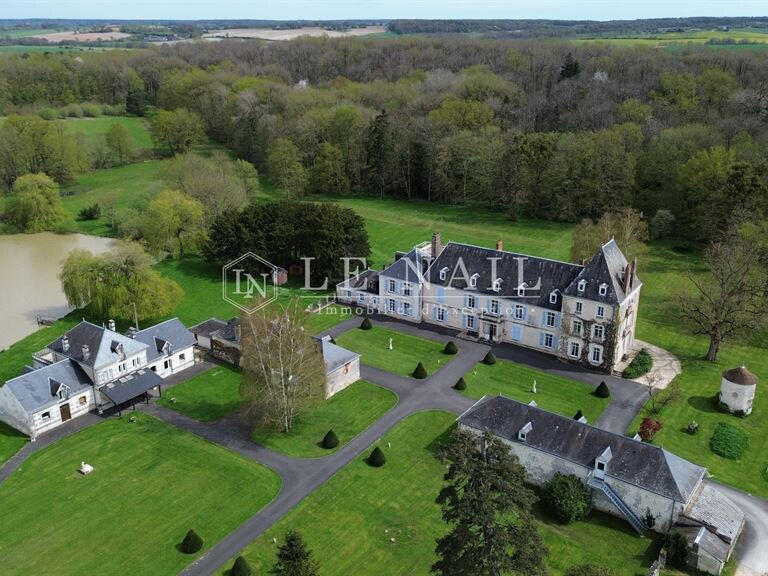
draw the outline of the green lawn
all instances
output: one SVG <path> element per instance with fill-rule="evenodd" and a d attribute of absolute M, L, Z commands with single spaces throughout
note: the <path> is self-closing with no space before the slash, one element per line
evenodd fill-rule
<path fill-rule="evenodd" d="M 308 322 L 309 328 L 313 334 L 320 334 L 328 330 L 339 323 L 352 317 L 352 310 L 345 306 L 334 304 L 318 312 L 312 314 Z"/>
<path fill-rule="evenodd" d="M 15 454 L 28 440 L 26 436 L 0 421 L 0 466 L 6 460 Z"/>
<path fill-rule="evenodd" d="M 479 363 L 463 377 L 468 387 L 462 393 L 469 397 L 478 399 L 485 395 L 490 396 L 502 395 L 526 403 L 534 399 L 539 407 L 571 418 L 580 409 L 590 423 L 594 423 L 610 402 L 610 399 L 601 399 L 592 394 L 593 388 L 583 383 L 553 375 L 539 370 L 504 360 L 497 360 L 496 364 L 490 366 Z M 535 379 L 537 387 L 537 394 L 530 392 Z"/>
<path fill-rule="evenodd" d="M 241 373 L 239 369 L 228 365 L 216 365 L 208 370 L 165 391 L 163 397 L 157 400 L 158 404 L 177 411 L 200 421 L 210 421 L 218 419 L 237 410 L 242 404 L 239 388 L 241 380 Z M 175 398 L 175 402 L 171 402 L 171 398 Z"/>
<path fill-rule="evenodd" d="M 435 499 L 443 483 L 444 466 L 434 457 L 434 451 L 453 423 L 455 416 L 441 412 L 422 412 L 407 418 L 383 437 L 379 443 L 387 457 L 387 465 L 378 469 L 367 466 L 364 461 L 370 449 L 349 464 L 244 550 L 244 554 L 256 574 L 265 574 L 273 566 L 276 548 L 274 537 L 280 544 L 287 529 L 299 529 L 318 562 L 322 576 L 345 576 L 349 574 L 390 575 L 428 574 L 434 559 L 435 540 L 446 530 Z M 600 563 L 613 567 L 617 576 L 644 576 L 659 546 L 653 539 L 638 537 L 624 521 L 594 512 L 588 519 L 569 526 L 555 525 L 539 514 L 541 534 L 550 551 L 547 561 L 550 575 L 559 576 L 571 565 L 584 562 Z"/>
<path fill-rule="evenodd" d="M 443 345 L 438 342 L 424 339 L 398 331 L 380 327 L 374 324 L 373 328 L 369 330 L 355 329 L 348 331 L 336 338 L 336 342 L 341 346 L 360 354 L 362 363 L 403 376 L 410 377 L 419 362 L 422 362 L 430 376 L 454 357 L 442 353 Z M 390 337 L 393 343 L 393 349 L 389 350 L 388 346 Z"/>
<path fill-rule="evenodd" d="M 176 574 L 196 557 L 181 554 L 176 547 L 188 529 L 194 528 L 204 540 L 204 552 L 270 501 L 279 490 L 280 480 L 277 474 L 236 454 L 139 412 L 133 424 L 128 417 L 111 419 L 70 436 L 34 455 L 0 487 L 0 553 L 3 559 L 3 572 L 10 574 L 56 574 L 60 576 L 90 574 Z M 94 465 L 94 471 L 86 477 L 76 473 L 82 460 Z"/>
<path fill-rule="evenodd" d="M 98 138 L 104 136 L 114 124 L 120 124 L 125 128 L 133 144 L 135 151 L 148 150 L 153 148 L 153 143 L 149 128 L 149 122 L 143 117 L 127 117 L 103 116 L 96 118 L 70 118 L 58 121 L 70 132 L 81 135 L 87 143 L 92 143 Z"/>
<path fill-rule="evenodd" d="M 86 207 L 109 199 L 114 202 L 117 221 L 132 209 L 141 209 L 158 192 L 167 187 L 160 177 L 160 170 L 166 161 L 162 160 L 151 160 L 113 168 L 93 171 L 77 178 L 74 183 L 62 188 L 63 204 L 75 220 L 80 210 Z M 109 236 L 114 235 L 107 216 L 102 209 L 102 215 L 99 219 L 86 221 L 76 220 L 76 231 L 101 236 Z"/>
<path fill-rule="evenodd" d="M 252 439 L 265 447 L 297 457 L 318 457 L 325 456 L 336 450 L 324 450 L 319 444 L 329 429 L 333 429 L 340 441 L 338 448 L 340 448 L 372 424 L 397 403 L 397 396 L 386 389 L 363 380 L 359 380 L 323 403 L 300 420 L 289 434 L 258 429 L 253 432 Z"/>

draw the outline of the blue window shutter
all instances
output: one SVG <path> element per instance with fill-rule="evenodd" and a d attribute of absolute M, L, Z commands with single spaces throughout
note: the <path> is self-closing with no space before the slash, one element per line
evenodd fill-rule
<path fill-rule="evenodd" d="M 545 333 L 541 332 L 539 334 L 539 346 L 543 347 L 544 345 L 544 334 Z"/>
<path fill-rule="evenodd" d="M 464 306 L 465 308 L 468 307 L 468 294 L 465 294 L 464 297 Z M 465 324 L 466 326 L 466 322 L 465 320 Z"/>
<path fill-rule="evenodd" d="M 512 338 L 517 341 L 521 340 L 521 327 L 518 325 L 514 325 L 513 328 Z"/>
<path fill-rule="evenodd" d="M 523 305 L 522 312 L 522 318 L 524 321 L 527 317 L 527 308 L 524 306 Z"/>
<path fill-rule="evenodd" d="M 432 315 L 434 320 L 437 320 L 437 307 L 433 306 L 432 311 Z"/>
<path fill-rule="evenodd" d="M 555 316 L 555 327 L 558 328 L 560 327 L 561 319 L 559 315 L 557 313 Z"/>
<path fill-rule="evenodd" d="M 558 348 L 558 337 L 559 336 L 555 335 L 553 337 L 553 348 L 556 349 Z"/>
<path fill-rule="evenodd" d="M 438 287 L 438 300 L 440 303 L 444 303 L 445 299 L 445 291 L 444 287 Z"/>

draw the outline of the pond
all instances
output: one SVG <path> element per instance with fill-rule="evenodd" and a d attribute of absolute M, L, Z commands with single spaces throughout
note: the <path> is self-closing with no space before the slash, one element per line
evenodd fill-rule
<path fill-rule="evenodd" d="M 87 249 L 94 253 L 102 253 L 115 248 L 119 242 L 113 239 L 77 234 L 60 235 L 48 232 L 35 234 L 0 235 L 0 351 L 38 329 L 37 317 L 58 318 L 70 311 L 57 276 L 62 262 L 72 249 Z"/>

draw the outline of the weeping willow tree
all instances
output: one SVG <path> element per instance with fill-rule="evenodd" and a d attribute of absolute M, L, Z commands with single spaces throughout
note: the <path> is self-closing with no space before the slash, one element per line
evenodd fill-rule
<path fill-rule="evenodd" d="M 271 428 L 286 433 L 291 431 L 297 418 L 308 411 L 324 398 L 325 369 L 321 351 L 304 326 L 307 316 L 296 301 L 282 309 L 266 308 L 249 315 L 241 315 L 241 345 L 243 368 L 241 392 L 246 404 L 246 415 L 258 426 Z"/>
<path fill-rule="evenodd" d="M 152 268 L 150 258 L 139 244 L 127 243 L 111 254 L 96 255 L 86 250 L 73 250 L 64 261 L 59 276 L 64 293 L 70 306 L 82 309 L 95 318 L 133 319 L 142 320 L 166 316 L 171 313 L 183 294 L 182 288 L 173 281 L 163 277 Z"/>

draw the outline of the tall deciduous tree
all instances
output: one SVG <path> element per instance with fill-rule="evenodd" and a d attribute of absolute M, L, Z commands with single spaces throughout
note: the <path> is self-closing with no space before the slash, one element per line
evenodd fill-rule
<path fill-rule="evenodd" d="M 635 258 L 641 259 L 647 253 L 648 227 L 639 212 L 631 208 L 625 208 L 612 212 L 605 213 L 597 222 L 585 220 L 574 230 L 571 252 L 572 261 L 588 260 L 593 257 L 600 247 L 613 238 L 629 261 Z"/>
<path fill-rule="evenodd" d="M 168 190 L 159 193 L 147 206 L 142 215 L 142 221 L 140 230 L 150 252 L 156 254 L 167 252 L 176 258 L 183 257 L 185 253 L 197 251 L 202 245 L 206 237 L 206 229 L 203 204 L 177 190 Z"/>
<path fill-rule="evenodd" d="M 762 246 L 744 233 L 730 232 L 721 240 L 714 242 L 707 248 L 704 259 L 710 271 L 704 276 L 689 272 L 688 277 L 693 289 L 692 293 L 685 293 L 680 298 L 680 315 L 690 323 L 695 333 L 708 336 L 710 344 L 706 355 L 707 360 L 716 362 L 722 342 L 738 334 L 743 334 L 759 326 L 766 318 L 765 300 L 768 293 L 767 271 L 762 264 L 764 255 Z"/>
<path fill-rule="evenodd" d="M 115 164 L 120 165 L 127 164 L 132 160 L 134 153 L 133 143 L 127 130 L 122 124 L 115 122 L 110 127 L 106 134 L 106 144 L 113 158 Z"/>
<path fill-rule="evenodd" d="M 47 174 L 40 173 L 36 174 L 27 174 L 18 178 L 13 184 L 13 193 L 7 201 L 4 217 L 11 227 L 19 231 L 31 233 L 54 229 L 59 223 L 67 218 L 67 213 L 63 206 L 59 191 L 59 187 Z"/>
<path fill-rule="evenodd" d="M 547 573 L 543 562 L 548 551 L 540 538 L 530 509 L 537 498 L 527 485 L 525 470 L 505 444 L 488 432 L 481 436 L 457 429 L 452 435 L 450 442 L 439 454 L 449 467 L 444 477 L 447 484 L 440 492 L 437 501 L 441 506 L 443 519 L 450 527 L 450 531 L 437 541 L 436 551 L 438 559 L 432 567 L 432 572 L 441 576 L 501 576 L 507 574 L 537 576 Z"/>
<path fill-rule="evenodd" d="M 321 194 L 327 194 L 344 195 L 348 193 L 350 185 L 345 173 L 344 164 L 344 158 L 342 152 L 335 146 L 329 143 L 325 142 L 320 144 L 319 148 L 310 172 L 309 181 L 311 192 Z"/>
<path fill-rule="evenodd" d="M 269 176 L 273 183 L 282 188 L 294 197 L 301 197 L 306 189 L 308 178 L 307 172 L 301 162 L 300 153 L 295 144 L 287 138 L 281 138 L 276 141 L 267 158 L 267 168 Z"/>
<path fill-rule="evenodd" d="M 169 315 L 184 293 L 178 284 L 162 276 L 151 267 L 151 260 L 139 244 L 127 243 L 113 253 L 97 255 L 85 250 L 72 250 L 63 263 L 59 276 L 64 293 L 70 306 L 85 309 L 94 317 L 101 318 L 133 319 L 134 315 L 141 320 Z"/>
<path fill-rule="evenodd" d="M 247 416 L 259 426 L 272 428 L 285 433 L 290 432 L 297 418 L 311 409 L 313 405 L 324 398 L 325 369 L 321 352 L 305 327 L 307 316 L 296 301 L 284 308 L 277 310 L 267 307 L 250 315 L 241 315 L 241 342 L 243 373 L 241 393 L 245 401 Z"/>
<path fill-rule="evenodd" d="M 277 555 L 277 560 L 270 572 L 273 576 L 317 576 L 318 572 L 318 564 L 313 558 L 311 550 L 308 549 L 300 533 L 294 530 L 289 530 L 286 534 L 285 539 L 285 543 L 279 547 Z"/>
<path fill-rule="evenodd" d="M 185 153 L 194 145 L 204 141 L 205 135 L 202 122 L 199 116 L 195 113 L 183 108 L 172 111 L 164 110 L 159 111 L 152 120 L 152 133 L 156 140 L 168 148 L 171 154 Z"/>

